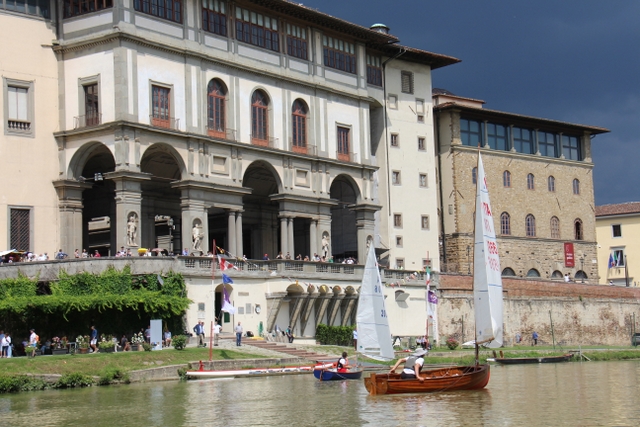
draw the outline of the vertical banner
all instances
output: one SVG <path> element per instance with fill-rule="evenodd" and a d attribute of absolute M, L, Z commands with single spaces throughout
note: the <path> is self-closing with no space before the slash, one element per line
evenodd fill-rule
<path fill-rule="evenodd" d="M 564 244 L 564 253 L 565 267 L 575 267 L 575 263 L 574 248 L 573 243 L 567 242 L 565 243 Z"/>

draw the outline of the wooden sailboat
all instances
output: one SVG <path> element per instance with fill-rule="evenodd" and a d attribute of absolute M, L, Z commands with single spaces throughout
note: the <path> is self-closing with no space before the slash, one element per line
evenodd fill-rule
<path fill-rule="evenodd" d="M 483 388 L 489 383 L 490 373 L 489 364 L 480 364 L 478 358 L 478 346 L 483 345 L 494 348 L 502 347 L 502 289 L 501 272 L 492 214 L 482 160 L 478 154 L 475 229 L 474 260 L 474 301 L 476 336 L 475 343 L 475 364 L 468 366 L 457 366 L 421 371 L 422 381 L 417 379 L 402 379 L 400 375 L 395 373 L 381 374 L 373 374 L 364 380 L 365 386 L 371 395 L 407 393 L 418 393 L 457 390 L 474 390 Z"/>

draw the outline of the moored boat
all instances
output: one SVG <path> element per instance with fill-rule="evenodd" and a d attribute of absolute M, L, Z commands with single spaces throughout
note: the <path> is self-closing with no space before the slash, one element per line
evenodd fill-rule
<path fill-rule="evenodd" d="M 250 377 L 267 376 L 297 374 L 308 374 L 313 371 L 313 367 L 309 366 L 288 366 L 290 367 L 270 368 L 258 368 L 234 370 L 207 370 L 203 369 L 186 371 L 186 376 L 190 378 L 230 378 L 250 376 Z"/>
<path fill-rule="evenodd" d="M 547 363 L 553 363 L 568 362 L 573 356 L 572 352 L 567 354 L 556 356 L 527 357 L 519 358 L 495 358 L 487 359 L 488 361 L 497 363 L 505 365 L 518 364 L 524 364 Z"/>
<path fill-rule="evenodd" d="M 357 368 L 349 369 L 345 372 L 340 372 L 335 368 L 315 367 L 313 371 L 314 377 L 322 381 L 345 380 L 351 380 L 360 379 L 363 373 L 363 369 L 359 367 Z"/>

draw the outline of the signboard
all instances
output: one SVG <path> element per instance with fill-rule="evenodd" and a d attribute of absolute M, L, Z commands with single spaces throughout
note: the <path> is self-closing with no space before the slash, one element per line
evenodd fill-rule
<path fill-rule="evenodd" d="M 564 253 L 565 267 L 574 267 L 575 265 L 574 248 L 573 243 L 564 243 Z"/>

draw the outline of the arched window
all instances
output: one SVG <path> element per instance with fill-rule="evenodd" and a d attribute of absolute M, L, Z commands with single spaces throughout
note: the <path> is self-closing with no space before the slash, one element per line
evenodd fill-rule
<path fill-rule="evenodd" d="M 474 167 L 472 170 L 472 183 L 475 184 L 477 183 L 477 167 Z"/>
<path fill-rule="evenodd" d="M 555 192 L 555 179 L 553 176 L 549 176 L 548 179 L 548 191 L 553 192 Z"/>
<path fill-rule="evenodd" d="M 580 194 L 580 182 L 578 179 L 574 179 L 573 182 L 573 194 L 578 195 Z"/>
<path fill-rule="evenodd" d="M 514 277 L 516 276 L 515 271 L 511 268 L 507 267 L 502 270 L 502 276 L 510 276 Z"/>
<path fill-rule="evenodd" d="M 293 104 L 292 111 L 292 151 L 297 152 L 307 153 L 307 108 L 304 102 L 300 100 L 296 100 Z"/>
<path fill-rule="evenodd" d="M 534 181 L 534 175 L 530 173 L 527 176 L 527 188 L 530 190 L 534 190 L 535 186 Z"/>
<path fill-rule="evenodd" d="M 208 135 L 215 137 L 226 138 L 226 124 L 225 111 L 226 89 L 220 80 L 213 79 L 208 83 L 207 94 L 207 119 Z"/>
<path fill-rule="evenodd" d="M 506 170 L 503 173 L 503 186 L 506 188 L 510 188 L 511 186 L 511 175 L 510 171 Z"/>
<path fill-rule="evenodd" d="M 507 212 L 503 212 L 501 215 L 501 234 L 504 235 L 511 235 L 510 224 L 510 216 Z"/>
<path fill-rule="evenodd" d="M 559 219 L 555 216 L 553 216 L 550 221 L 551 234 L 551 238 L 558 239 L 560 239 L 560 226 Z"/>
<path fill-rule="evenodd" d="M 563 279 L 564 277 L 562 273 L 560 271 L 556 270 L 552 272 L 551 279 Z"/>
<path fill-rule="evenodd" d="M 527 237 L 535 237 L 536 235 L 535 217 L 531 214 L 527 214 L 525 222 L 526 234 Z"/>
<path fill-rule="evenodd" d="M 268 110 L 269 100 L 264 92 L 258 90 L 254 92 L 251 100 L 252 104 L 252 143 L 259 145 L 268 146 Z"/>
<path fill-rule="evenodd" d="M 530 269 L 527 273 L 526 277 L 541 277 L 539 271 L 535 269 Z"/>
<path fill-rule="evenodd" d="M 587 274 L 582 270 L 578 270 L 575 275 L 575 279 L 578 280 L 583 280 L 581 281 L 588 279 Z"/>
<path fill-rule="evenodd" d="M 580 219 L 576 219 L 574 223 L 575 236 L 575 240 L 582 240 L 584 239 L 583 230 L 583 225 L 581 220 Z"/>

